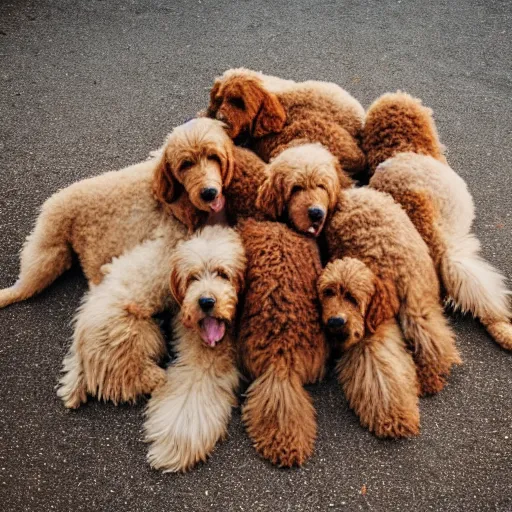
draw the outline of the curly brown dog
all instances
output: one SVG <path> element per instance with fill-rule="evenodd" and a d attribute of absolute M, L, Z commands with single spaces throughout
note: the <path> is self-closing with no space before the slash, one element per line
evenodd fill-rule
<path fill-rule="evenodd" d="M 367 427 L 379 437 L 408 437 L 419 433 L 418 383 L 414 361 L 407 349 L 399 326 L 393 315 L 398 307 L 398 296 L 361 261 L 353 258 L 344 258 L 328 263 L 318 282 L 318 291 L 322 306 L 322 320 L 330 335 L 330 339 L 342 353 L 337 365 L 338 377 L 350 405 L 359 417 L 362 425 Z"/>
<path fill-rule="evenodd" d="M 77 314 L 73 340 L 63 365 L 63 374 L 58 392 L 67 407 L 78 407 L 89 395 L 116 403 L 134 401 L 165 381 L 165 372 L 157 365 L 165 350 L 164 340 L 152 315 L 172 305 L 168 283 L 170 255 L 175 245 L 172 233 L 162 227 L 150 239 L 103 266 L 105 276 L 102 282 L 91 288 Z M 163 201 L 174 201 L 178 196 L 182 203 L 192 205 L 192 226 L 207 219 L 209 210 L 216 216 L 225 210 L 229 216 L 234 209 L 248 214 L 255 212 L 251 202 L 242 203 L 239 187 L 245 190 L 254 205 L 259 184 L 264 179 L 264 164 L 258 157 L 247 150 L 235 147 L 219 121 L 204 118 L 192 121 L 174 130 L 156 160 L 151 163 L 156 194 Z M 215 194 L 204 195 L 204 190 L 215 189 Z M 229 206 L 225 208 L 226 198 Z"/>
<path fill-rule="evenodd" d="M 259 190 L 257 201 L 257 206 L 272 219 L 288 221 L 295 230 L 315 236 L 320 235 L 327 219 L 336 207 L 340 190 L 350 187 L 352 183 L 342 171 L 339 162 L 328 150 L 319 143 L 305 144 L 289 148 L 280 153 L 267 167 L 266 177 Z"/>
<path fill-rule="evenodd" d="M 464 180 L 447 165 L 442 153 L 443 148 L 439 141 L 431 109 L 423 106 L 419 100 L 400 92 L 382 96 L 369 109 L 364 132 L 364 144 L 373 167 L 377 169 L 370 183 L 370 187 L 389 193 L 405 210 L 429 247 L 432 257 L 436 263 L 439 277 L 451 304 L 464 312 L 468 311 L 479 318 L 490 334 L 503 347 L 512 351 L 512 311 L 509 299 L 510 291 L 506 288 L 504 276 L 480 256 L 480 242 L 470 230 L 475 216 L 473 200 Z"/>
<path fill-rule="evenodd" d="M 229 70 L 216 80 L 211 91 L 207 115 L 223 121 L 228 125 L 228 133 L 233 139 L 238 140 L 249 137 L 249 146 L 266 162 L 276 156 L 290 144 L 300 140 L 304 142 L 319 142 L 326 146 L 338 159 L 344 171 L 351 176 L 363 171 L 366 166 L 365 156 L 358 144 L 364 120 L 364 110 L 358 101 L 336 84 L 317 81 L 296 82 L 266 75 L 243 68 Z"/>
<path fill-rule="evenodd" d="M 454 341 L 454 336 L 443 314 L 440 298 L 440 289 L 434 265 L 427 246 L 402 208 L 388 195 L 369 188 L 342 190 L 337 208 L 325 228 L 325 232 L 330 260 L 348 257 L 355 258 L 362 261 L 378 278 L 381 291 L 378 297 L 382 302 L 373 321 L 374 326 L 398 315 L 406 339 L 412 346 L 422 394 L 434 393 L 441 390 L 452 365 L 461 362 Z M 365 333 L 358 330 L 353 336 L 360 339 Z"/>
<path fill-rule="evenodd" d="M 239 232 L 243 241 L 247 258 L 246 293 L 243 303 L 238 336 L 243 366 L 253 381 L 247 391 L 247 399 L 243 408 L 243 420 L 256 449 L 264 457 L 281 466 L 301 465 L 312 453 L 316 436 L 316 418 L 312 400 L 302 385 L 317 381 L 322 377 L 328 349 L 321 325 L 316 283 L 321 271 L 320 257 L 315 241 L 293 232 L 283 224 L 271 222 L 260 222 L 250 219 L 240 223 Z"/>

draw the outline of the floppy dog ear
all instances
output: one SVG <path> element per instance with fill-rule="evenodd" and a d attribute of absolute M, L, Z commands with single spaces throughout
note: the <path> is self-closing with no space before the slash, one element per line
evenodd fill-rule
<path fill-rule="evenodd" d="M 221 171 L 223 183 L 222 184 L 224 189 L 228 187 L 232 180 L 234 172 L 235 166 L 235 160 L 233 146 L 231 141 L 226 144 L 224 150 L 225 150 L 223 154 L 218 154 L 221 161 Z"/>
<path fill-rule="evenodd" d="M 366 328 L 372 333 L 374 333 L 378 326 L 386 320 L 390 319 L 397 315 L 400 305 L 395 285 L 392 280 L 376 278 L 375 281 L 375 290 L 368 308 L 366 316 Z"/>
<path fill-rule="evenodd" d="M 283 107 L 275 95 L 266 91 L 262 90 L 263 96 L 263 100 L 261 104 L 260 109 L 256 117 L 252 135 L 255 137 L 262 137 L 270 133 L 277 133 L 282 130 L 286 121 L 286 113 Z"/>
<path fill-rule="evenodd" d="M 271 218 L 271 219 L 276 220 L 283 215 L 286 205 L 290 195 L 290 188 L 287 184 L 285 174 L 278 169 L 274 169 L 268 173 L 258 192 L 258 196 L 256 200 L 256 207 Z"/>
<path fill-rule="evenodd" d="M 172 215 L 180 222 L 187 227 L 188 233 L 191 234 L 205 221 L 208 214 L 196 208 L 190 200 L 188 194 L 181 193 L 177 200 L 168 205 L 168 207 Z"/>
<path fill-rule="evenodd" d="M 179 306 L 181 306 L 183 302 L 185 294 L 184 285 L 183 281 L 180 277 L 179 271 L 177 267 L 176 261 L 171 263 L 172 268 L 170 276 L 170 290 L 172 295 L 176 301 Z"/>
<path fill-rule="evenodd" d="M 208 117 L 215 118 L 216 113 L 218 109 L 217 106 L 216 96 L 220 88 L 220 82 L 216 81 L 210 91 L 210 99 L 208 107 L 206 111 L 206 116 Z"/>
<path fill-rule="evenodd" d="M 181 185 L 175 178 L 166 157 L 165 148 L 159 157 L 157 157 L 157 165 L 154 172 L 152 186 L 154 195 L 159 202 L 165 204 L 169 204 L 175 201 L 181 193 Z"/>
<path fill-rule="evenodd" d="M 335 166 L 336 172 L 338 176 L 339 184 L 339 188 L 342 189 L 350 188 L 354 183 L 352 179 L 346 174 L 341 165 L 339 161 L 336 158 Z"/>

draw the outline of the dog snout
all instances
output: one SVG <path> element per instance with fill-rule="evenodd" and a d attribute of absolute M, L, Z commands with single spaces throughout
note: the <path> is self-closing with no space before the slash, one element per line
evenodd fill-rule
<path fill-rule="evenodd" d="M 346 324 L 346 320 L 344 317 L 340 316 L 333 316 L 335 317 L 330 317 L 327 322 L 327 327 L 331 329 L 337 329 L 341 328 Z"/>
<path fill-rule="evenodd" d="M 211 187 L 207 187 L 207 188 L 202 189 L 200 195 L 202 200 L 206 202 L 210 202 L 214 200 L 217 196 L 219 191 L 215 188 Z"/>
<path fill-rule="evenodd" d="M 313 206 L 308 209 L 308 215 L 311 221 L 314 222 L 318 222 L 322 220 L 323 220 L 325 214 L 323 210 L 317 206 Z"/>
<path fill-rule="evenodd" d="M 200 297 L 198 300 L 199 307 L 200 307 L 202 311 L 206 313 L 210 312 L 213 308 L 216 302 L 216 300 L 212 297 Z"/>
<path fill-rule="evenodd" d="M 216 119 L 222 122 L 224 122 L 226 121 L 226 117 L 223 112 L 219 111 L 218 111 L 216 115 Z"/>

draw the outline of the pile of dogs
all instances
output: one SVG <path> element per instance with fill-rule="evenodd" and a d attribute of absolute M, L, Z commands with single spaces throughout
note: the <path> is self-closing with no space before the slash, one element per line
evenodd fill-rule
<path fill-rule="evenodd" d="M 479 240 L 470 232 L 475 209 L 465 183 L 447 164 L 430 109 L 405 93 L 384 94 L 365 112 L 359 102 L 336 84 L 314 81 L 298 83 L 244 69 L 229 70 L 214 82 L 207 111 L 172 131 L 161 149 L 147 161 L 71 185 L 46 201 L 21 254 L 21 269 L 17 284 L 0 292 L 0 308 L 40 292 L 70 266 L 75 252 L 91 287 L 77 313 L 73 342 L 64 361 L 58 392 L 66 407 L 77 408 L 91 396 L 116 403 L 132 402 L 149 393 L 145 427 L 151 466 L 167 471 L 185 471 L 207 458 L 226 431 L 242 374 L 249 380 L 241 415 L 254 447 L 262 456 L 280 466 L 302 465 L 312 453 L 317 430 L 314 406 L 304 386 L 322 379 L 329 358 L 335 360 L 339 383 L 362 425 L 380 437 L 409 437 L 419 433 L 418 397 L 441 391 L 453 365 L 461 363 L 454 336 L 443 313 L 444 302 L 476 316 L 502 348 L 512 349 L 511 311 L 503 276 L 479 256 Z M 155 315 L 165 310 L 175 311 L 171 336 L 174 359 L 165 371 L 160 365 L 168 349 Z"/>

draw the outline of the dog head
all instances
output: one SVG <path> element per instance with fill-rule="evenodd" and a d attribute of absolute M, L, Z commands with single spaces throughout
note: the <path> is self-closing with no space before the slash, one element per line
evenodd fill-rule
<path fill-rule="evenodd" d="M 342 343 L 344 349 L 348 349 L 362 339 L 366 332 L 373 333 L 382 322 L 393 317 L 398 313 L 399 302 L 393 281 L 379 279 L 361 260 L 347 257 L 333 261 L 326 266 L 318 281 L 318 292 L 322 307 L 322 321 L 329 332 Z"/>
<path fill-rule="evenodd" d="M 175 128 L 167 138 L 158 160 L 153 183 L 153 189 L 157 199 L 163 203 L 175 203 L 185 191 L 194 208 L 207 212 L 218 212 L 224 207 L 225 201 L 223 194 L 223 188 L 228 186 L 232 178 L 234 167 L 233 143 L 226 133 L 223 124 L 218 121 L 207 118 L 197 118 Z"/>
<path fill-rule="evenodd" d="M 267 176 L 259 191 L 256 206 L 272 218 L 277 219 L 287 213 L 289 221 L 297 231 L 318 236 L 322 230 L 328 214 L 332 212 L 337 202 L 340 190 L 340 176 L 342 172 L 338 161 L 329 151 L 320 144 L 302 144 L 287 148 L 271 161 L 267 169 Z"/>
<path fill-rule="evenodd" d="M 182 323 L 188 329 L 196 331 L 207 345 L 214 347 L 223 340 L 227 328 L 234 321 L 238 295 L 243 287 L 246 259 L 241 239 L 234 230 L 217 225 L 205 227 L 188 240 L 179 245 L 172 257 L 170 286 L 172 294 L 180 307 Z"/>
<path fill-rule="evenodd" d="M 218 119 L 226 124 L 228 133 L 231 138 L 235 139 L 241 135 L 248 135 L 255 138 L 262 137 L 270 133 L 277 133 L 283 129 L 286 119 L 285 111 L 275 94 L 266 90 L 256 73 L 243 69 L 226 71 L 221 77 L 217 78 L 210 92 L 210 102 L 207 112 L 208 116 Z"/>

